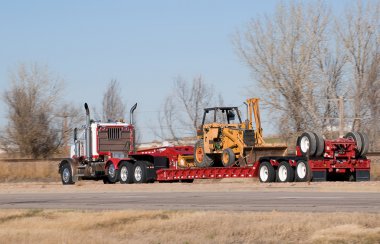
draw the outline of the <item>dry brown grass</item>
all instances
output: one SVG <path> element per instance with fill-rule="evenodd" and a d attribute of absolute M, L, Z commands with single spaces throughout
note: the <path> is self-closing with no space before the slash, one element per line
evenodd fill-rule
<path fill-rule="evenodd" d="M 96 212 L 92 211 L 22 210 L 0 210 L 0 238 L 3 243 L 90 243 L 242 243 L 378 243 L 380 239 L 380 214 L 358 213 L 320 213 L 244 212 L 168 211 L 104 211 Z"/>
<path fill-rule="evenodd" d="M 25 161 L 14 162 L 10 161 L 0 161 L 0 182 L 8 182 L 31 181 L 39 181 L 48 182 L 57 181 L 61 179 L 58 173 L 58 163 L 60 162 L 55 161 L 43 160 L 39 160 L 33 161 L 27 160 Z"/>

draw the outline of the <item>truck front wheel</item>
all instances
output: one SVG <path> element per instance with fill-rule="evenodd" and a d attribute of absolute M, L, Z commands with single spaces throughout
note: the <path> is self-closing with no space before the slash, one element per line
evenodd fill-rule
<path fill-rule="evenodd" d="M 61 178 L 63 185 L 70 185 L 75 184 L 75 183 L 72 178 L 72 174 L 71 167 L 68 163 L 66 163 L 62 166 L 61 171 Z"/>

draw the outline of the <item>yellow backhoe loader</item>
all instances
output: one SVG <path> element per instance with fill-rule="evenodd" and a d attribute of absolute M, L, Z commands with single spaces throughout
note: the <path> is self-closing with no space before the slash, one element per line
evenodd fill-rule
<path fill-rule="evenodd" d="M 247 119 L 243 122 L 241 118 L 241 114 L 238 107 L 214 107 L 204 109 L 204 114 L 201 128 L 197 132 L 197 136 L 198 140 L 195 145 L 194 152 L 194 164 L 198 167 L 208 167 L 219 164 L 225 167 L 228 167 L 236 165 L 240 166 L 251 165 L 262 155 L 276 155 L 280 156 L 285 155 L 286 150 L 286 146 L 282 145 L 269 145 L 264 142 L 260 118 L 259 105 L 259 98 L 246 99 L 247 113 Z M 253 121 L 255 124 L 255 129 L 253 129 Z"/>

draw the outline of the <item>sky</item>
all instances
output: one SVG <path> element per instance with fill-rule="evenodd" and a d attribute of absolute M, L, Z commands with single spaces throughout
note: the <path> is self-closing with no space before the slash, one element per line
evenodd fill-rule
<path fill-rule="evenodd" d="M 137 101 L 138 105 L 137 113 L 143 142 L 153 140 L 151 128 L 158 125 L 157 116 L 164 99 L 173 87 L 174 78 L 180 76 L 189 81 L 200 74 L 207 83 L 213 85 L 216 93 L 220 93 L 226 105 L 240 105 L 249 95 L 247 89 L 255 84 L 249 70 L 240 60 L 234 50 L 232 39 L 237 30 L 243 30 L 251 19 L 273 14 L 277 4 L 284 1 L 274 0 L 237 0 L 233 1 L 221 0 L 200 0 L 122 1 L 72 0 L 60 1 L 38 0 L 30 1 L 0 0 L 0 83 L 2 92 L 9 88 L 9 75 L 22 63 L 28 64 L 35 63 L 48 66 L 50 71 L 60 76 L 66 83 L 63 99 L 79 106 L 85 102 L 100 111 L 103 93 L 111 79 L 119 80 L 122 88 L 121 93 L 128 109 Z M 6 115 L 7 107 L 0 101 L 0 127 L 7 124 Z M 326 1 L 332 5 L 333 11 L 341 11 L 349 1 L 333 1 Z M 264 131 L 268 122 L 268 133 L 276 133 L 265 113 L 262 116 Z"/>

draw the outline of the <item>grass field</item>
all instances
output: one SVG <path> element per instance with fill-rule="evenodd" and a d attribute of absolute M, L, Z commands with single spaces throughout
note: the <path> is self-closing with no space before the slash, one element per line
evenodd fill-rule
<path fill-rule="evenodd" d="M 294 213 L 272 212 L 265 213 L 257 212 L 216 212 L 194 211 L 103 211 L 97 212 L 87 211 L 28 210 L 0 210 L 0 239 L 2 243 L 139 243 L 277 243 L 281 240 L 281 243 L 379 243 L 380 237 L 380 214 L 349 213 Z"/>

